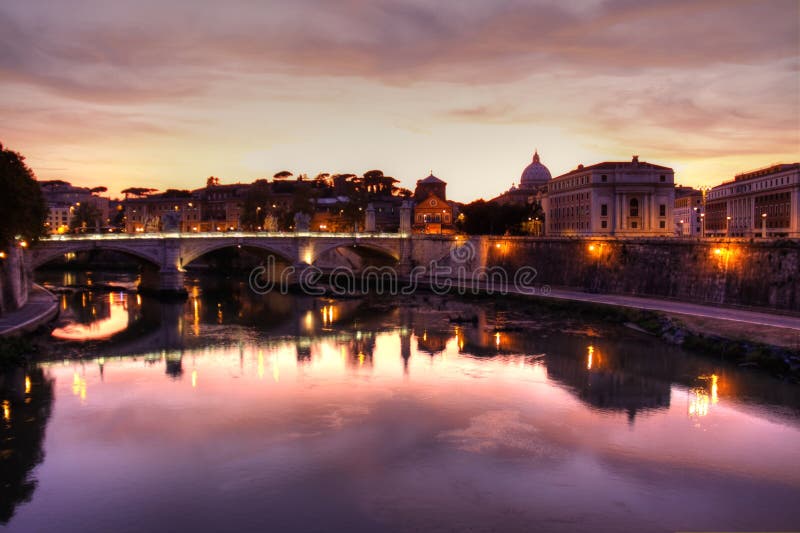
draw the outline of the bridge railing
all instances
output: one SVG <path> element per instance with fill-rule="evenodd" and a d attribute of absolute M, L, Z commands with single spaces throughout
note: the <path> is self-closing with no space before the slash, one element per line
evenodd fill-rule
<path fill-rule="evenodd" d="M 406 238 L 411 235 L 406 233 L 326 232 L 261 232 L 229 231 L 227 232 L 161 232 L 139 233 L 102 233 L 51 235 L 40 239 L 45 242 L 84 241 L 94 241 L 162 239 L 211 239 L 240 238 L 282 238 L 291 239 L 300 237 L 327 238 L 348 238 L 363 239 L 367 238 L 398 239 Z"/>

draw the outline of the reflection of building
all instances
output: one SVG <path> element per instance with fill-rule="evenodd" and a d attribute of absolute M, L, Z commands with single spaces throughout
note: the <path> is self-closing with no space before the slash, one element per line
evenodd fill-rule
<path fill-rule="evenodd" d="M 428 354 L 433 355 L 443 352 L 445 350 L 448 340 L 453 337 L 453 333 L 449 332 L 433 331 L 424 330 L 422 331 L 414 331 L 417 338 L 417 350 Z"/>
<path fill-rule="evenodd" d="M 585 167 L 581 164 L 574 170 L 550 180 L 543 202 L 546 218 L 546 234 L 554 236 L 585 235 L 651 236 L 668 236 L 674 233 L 672 211 L 674 203 L 673 172 L 671 168 L 639 161 L 637 155 L 629 162 L 605 162 Z"/>
<path fill-rule="evenodd" d="M 703 211 L 703 195 L 702 191 L 687 187 L 677 186 L 675 189 L 675 196 L 673 212 L 673 218 L 676 235 L 687 237 L 696 237 L 701 235 L 701 226 Z"/>
<path fill-rule="evenodd" d="M 597 408 L 627 412 L 629 419 L 633 420 L 637 412 L 644 410 L 668 408 L 670 404 L 670 385 L 668 381 L 648 377 L 638 368 L 626 368 L 631 366 L 624 355 L 613 355 L 601 353 L 595 346 L 588 346 L 585 358 L 576 358 L 565 355 L 549 354 L 545 360 L 547 368 L 548 377 L 564 383 L 573 388 L 580 399 Z M 647 364 L 640 358 L 633 363 Z"/>
<path fill-rule="evenodd" d="M 418 181 L 414 195 L 415 202 L 413 223 L 412 227 L 415 233 L 436 234 L 451 234 L 455 232 L 454 219 L 454 207 L 446 200 L 446 182 L 432 175 Z"/>
<path fill-rule="evenodd" d="M 763 231 L 767 237 L 800 237 L 800 163 L 781 164 L 737 175 L 733 180 L 714 187 L 708 192 L 706 200 L 705 236 L 761 237 Z"/>

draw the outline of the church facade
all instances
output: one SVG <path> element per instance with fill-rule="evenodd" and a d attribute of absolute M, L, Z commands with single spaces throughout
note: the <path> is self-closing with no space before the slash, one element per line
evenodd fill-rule
<path fill-rule="evenodd" d="M 428 234 L 455 234 L 455 211 L 453 206 L 446 198 L 446 182 L 431 174 L 425 178 L 417 181 L 414 196 L 415 203 L 412 226 L 413 232 Z"/>

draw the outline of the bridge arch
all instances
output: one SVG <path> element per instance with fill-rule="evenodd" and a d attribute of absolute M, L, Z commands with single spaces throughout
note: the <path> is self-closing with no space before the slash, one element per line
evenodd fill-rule
<path fill-rule="evenodd" d="M 159 269 L 162 267 L 161 258 L 149 251 L 119 243 L 96 241 L 81 242 L 77 241 L 68 241 L 52 247 L 34 249 L 29 258 L 30 268 L 34 270 L 50 262 L 63 257 L 66 253 L 77 253 L 97 250 L 100 251 L 111 251 L 121 253 L 135 258 L 141 261 L 147 265 Z"/>
<path fill-rule="evenodd" d="M 316 264 L 318 260 L 327 253 L 337 249 L 347 249 L 353 251 L 358 255 L 364 257 L 363 251 L 365 250 L 375 255 L 381 256 L 393 263 L 397 263 L 400 259 L 400 254 L 399 250 L 389 248 L 379 244 L 368 242 L 339 241 L 330 243 L 318 244 L 314 246 L 311 264 Z"/>
<path fill-rule="evenodd" d="M 234 242 L 227 240 L 205 244 L 201 246 L 188 246 L 181 250 L 180 262 L 182 268 L 203 256 L 222 249 L 239 248 L 247 248 L 267 252 L 291 264 L 296 261 L 296 254 L 289 250 L 283 250 L 279 247 L 272 244 L 249 240 L 241 242 Z"/>

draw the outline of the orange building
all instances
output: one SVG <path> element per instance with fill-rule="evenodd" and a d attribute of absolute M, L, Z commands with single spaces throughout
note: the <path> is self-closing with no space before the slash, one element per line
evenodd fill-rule
<path fill-rule="evenodd" d="M 446 200 L 446 182 L 432 175 L 417 181 L 414 197 L 415 203 L 412 229 L 415 233 L 434 234 L 455 234 L 455 215 L 453 205 Z"/>

